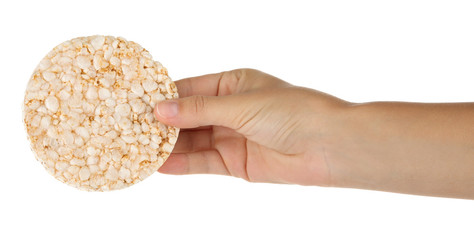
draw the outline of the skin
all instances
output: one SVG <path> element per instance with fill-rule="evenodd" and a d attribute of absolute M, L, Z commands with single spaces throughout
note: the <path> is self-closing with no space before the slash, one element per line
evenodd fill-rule
<path fill-rule="evenodd" d="M 424 195 L 474 199 L 474 103 L 431 104 L 394 102 L 374 102 L 359 104 L 351 103 L 312 89 L 297 87 L 268 74 L 252 69 L 240 69 L 185 79 L 176 82 L 180 95 L 179 99 L 160 102 L 155 109 L 156 118 L 163 123 L 182 128 L 173 153 L 158 171 L 169 174 L 221 174 L 242 178 L 251 182 L 262 182 L 356 188 Z"/>

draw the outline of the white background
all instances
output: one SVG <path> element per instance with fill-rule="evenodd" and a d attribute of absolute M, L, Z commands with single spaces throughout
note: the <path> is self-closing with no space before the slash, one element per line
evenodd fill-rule
<path fill-rule="evenodd" d="M 0 144 L 1 148 L 0 187 L 0 239 L 472 239 L 474 235 L 474 201 L 416 196 L 360 190 L 249 183 L 228 177 L 203 175 L 169 176 L 157 173 L 139 184 L 120 191 L 101 193 L 83 192 L 65 185 L 51 177 L 33 157 L 21 122 L 21 106 L 25 87 L 31 73 L 41 58 L 56 45 L 73 37 L 96 34 L 121 36 L 139 43 L 168 68 L 171 77 L 176 80 L 181 78 L 243 67 L 257 68 L 297 85 L 314 88 L 354 102 L 382 100 L 439 102 L 474 101 L 474 5 L 469 1 L 290 1 L 286 2 L 228 1 L 99 1 L 44 1 L 1 1 L 0 6 L 0 43 L 1 93 Z"/>

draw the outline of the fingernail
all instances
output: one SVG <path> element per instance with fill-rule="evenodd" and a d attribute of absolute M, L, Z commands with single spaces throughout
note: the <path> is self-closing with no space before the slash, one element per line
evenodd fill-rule
<path fill-rule="evenodd" d="M 163 101 L 158 103 L 156 109 L 156 113 L 160 116 L 166 118 L 170 118 L 175 117 L 178 113 L 178 103 L 175 101 Z"/>

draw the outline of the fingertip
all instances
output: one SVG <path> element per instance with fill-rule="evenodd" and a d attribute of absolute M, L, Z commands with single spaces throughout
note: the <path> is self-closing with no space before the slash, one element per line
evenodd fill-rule
<path fill-rule="evenodd" d="M 153 111 L 154 115 L 159 119 L 167 119 L 176 117 L 178 114 L 178 102 L 177 102 L 173 100 L 167 100 L 159 102 L 155 105 L 155 109 Z"/>

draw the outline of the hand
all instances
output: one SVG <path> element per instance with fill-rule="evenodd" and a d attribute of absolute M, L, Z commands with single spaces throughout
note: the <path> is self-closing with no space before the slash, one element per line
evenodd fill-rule
<path fill-rule="evenodd" d="M 293 86 L 279 79 L 256 70 L 242 69 L 181 80 L 176 82 L 181 98 L 158 103 L 155 110 L 156 119 L 166 124 L 180 127 L 181 131 L 172 154 L 159 171 L 163 173 L 176 174 L 208 173 L 229 175 L 242 178 L 249 181 L 358 188 L 435 196 L 469 198 L 474 199 L 474 124 L 474 103 L 434 103 L 371 102 L 358 104 L 350 103 L 317 91 Z"/>
<path fill-rule="evenodd" d="M 290 183 L 306 185 L 331 185 L 330 168 L 325 149 L 326 126 L 331 125 L 331 117 L 337 115 L 338 110 L 347 106 L 347 102 L 317 91 L 294 86 L 277 78 L 259 71 L 250 69 L 241 69 L 180 80 L 176 84 L 180 95 L 179 99 L 160 102 L 156 107 L 155 114 L 158 120 L 166 124 L 180 127 L 181 131 L 172 154 L 159 171 L 170 174 L 191 174 L 204 173 L 230 175 L 254 182 Z"/>

